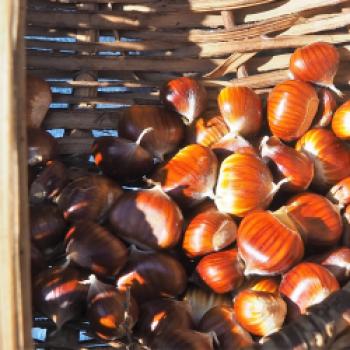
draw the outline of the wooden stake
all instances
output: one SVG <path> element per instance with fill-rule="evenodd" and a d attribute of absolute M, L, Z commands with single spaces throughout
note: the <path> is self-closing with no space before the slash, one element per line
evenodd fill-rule
<path fill-rule="evenodd" d="M 0 298 L 0 349 L 13 350 L 32 350 L 30 334 L 31 327 L 30 264 L 30 247 L 28 227 L 27 170 L 26 141 L 26 120 L 24 112 L 25 100 L 24 45 L 23 41 L 25 9 L 25 1 L 17 0 L 1 0 L 0 5 L 0 64 L 2 71 L 0 78 L 0 85 L 2 93 L 0 95 L 0 161 L 1 165 L 0 180 L 0 221 L 1 225 L 0 234 L 0 273 L 1 277 Z"/>

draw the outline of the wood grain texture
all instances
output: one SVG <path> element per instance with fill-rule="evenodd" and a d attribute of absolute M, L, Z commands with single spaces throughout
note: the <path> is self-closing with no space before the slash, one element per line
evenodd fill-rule
<path fill-rule="evenodd" d="M 25 137 L 24 96 L 25 96 L 24 53 L 23 35 L 24 23 L 24 9 L 25 1 L 17 0 L 2 0 L 0 4 L 0 46 L 1 50 L 0 64 L 3 69 L 0 79 L 0 84 L 2 93 L 0 97 L 1 114 L 0 125 L 0 141 L 2 170 L 0 176 L 0 189 L 1 193 L 0 206 L 0 220 L 1 224 L 0 237 L 0 264 L 2 283 L 0 290 L 0 349 L 19 349 L 27 350 L 31 349 L 30 329 L 31 325 L 30 268 L 29 254 L 30 250 L 27 211 L 27 177 Z"/>

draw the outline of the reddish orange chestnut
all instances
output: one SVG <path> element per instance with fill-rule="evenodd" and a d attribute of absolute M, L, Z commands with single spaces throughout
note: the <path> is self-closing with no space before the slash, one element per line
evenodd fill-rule
<path fill-rule="evenodd" d="M 332 124 L 332 129 L 335 134 L 338 138 L 346 140 L 350 140 L 350 100 L 348 100 L 337 109 L 333 117 Z"/>

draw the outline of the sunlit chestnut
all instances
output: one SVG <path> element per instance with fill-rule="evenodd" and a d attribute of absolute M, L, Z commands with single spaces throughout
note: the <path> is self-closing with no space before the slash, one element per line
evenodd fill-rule
<path fill-rule="evenodd" d="M 89 270 L 99 276 L 112 276 L 117 274 L 122 269 L 126 262 L 128 254 L 128 250 L 122 242 L 105 228 L 92 221 L 86 220 L 77 222 L 70 228 L 65 237 L 66 249 L 66 257 L 78 265 Z"/>
<path fill-rule="evenodd" d="M 313 83 L 330 88 L 339 94 L 339 92 L 333 84 L 334 77 L 337 71 L 339 63 L 339 54 L 335 46 L 331 44 L 323 42 L 316 42 L 300 48 L 297 48 L 291 56 L 289 68 L 294 77 L 294 78 Z"/>
<path fill-rule="evenodd" d="M 278 277 L 255 277 L 245 282 L 247 283 L 245 283 L 242 287 L 243 289 L 247 289 L 255 291 L 260 291 L 272 293 L 277 293 L 279 288 L 280 280 Z"/>
<path fill-rule="evenodd" d="M 350 278 L 350 248 L 346 247 L 338 247 L 322 255 L 313 257 L 312 261 L 320 264 L 325 267 L 335 276 L 339 283 L 343 283 L 347 282 Z"/>
<path fill-rule="evenodd" d="M 199 332 L 191 330 L 178 329 L 174 329 L 170 332 L 165 333 L 156 338 L 151 345 L 152 350 L 191 350 L 214 350 L 213 343 L 213 336 L 209 334 Z"/>
<path fill-rule="evenodd" d="M 332 187 L 331 188 L 328 193 L 327 196 L 328 199 L 339 207 L 342 208 L 347 205 L 350 204 L 350 177 L 346 177 Z"/>
<path fill-rule="evenodd" d="M 207 93 L 205 88 L 199 81 L 186 77 L 181 77 L 176 79 L 168 81 L 166 85 L 161 90 L 160 96 L 164 105 L 174 110 L 185 118 L 189 124 L 204 111 L 207 105 Z"/>
<path fill-rule="evenodd" d="M 136 142 L 156 158 L 163 160 L 165 155 L 176 150 L 184 138 L 185 126 L 181 119 L 176 113 L 167 110 L 159 106 L 135 105 L 128 108 L 118 123 L 118 130 L 119 136 Z"/>
<path fill-rule="evenodd" d="M 215 210 L 201 212 L 192 218 L 187 227 L 184 236 L 182 247 L 186 254 L 191 258 L 204 255 L 213 252 L 218 251 L 228 246 L 235 241 L 236 237 L 237 227 L 232 218 L 228 215 Z"/>
<path fill-rule="evenodd" d="M 58 148 L 58 144 L 55 138 L 45 131 L 40 129 L 28 128 L 27 131 L 28 155 L 28 165 L 32 166 L 37 165 L 44 165 L 47 161 L 55 159 L 57 156 Z"/>
<path fill-rule="evenodd" d="M 261 157 L 271 159 L 276 165 L 280 175 L 288 180 L 281 188 L 292 191 L 302 191 L 308 188 L 314 176 L 314 166 L 312 160 L 306 155 L 284 144 L 275 136 L 262 138 L 261 147 Z"/>
<path fill-rule="evenodd" d="M 287 209 L 288 215 L 298 227 L 299 231 L 304 238 L 307 244 L 318 246 L 332 246 L 340 239 L 342 231 L 342 220 L 338 208 L 334 206 L 331 202 L 321 195 L 306 192 L 292 197 L 287 203 Z"/>
<path fill-rule="evenodd" d="M 173 297 L 181 294 L 185 290 L 187 282 L 186 272 L 180 262 L 173 257 L 165 253 L 146 251 L 140 251 L 134 248 L 130 254 L 126 265 L 116 279 L 117 288 L 122 291 L 126 291 L 130 288 L 131 295 L 139 302 L 154 299 L 163 296 Z"/>
<path fill-rule="evenodd" d="M 328 126 L 331 122 L 333 117 L 333 115 L 337 107 L 337 103 L 336 98 L 333 92 L 326 88 L 322 88 L 318 91 L 319 101 L 320 99 L 319 108 L 317 114 L 316 113 L 315 124 L 312 126 L 316 128 L 319 127 L 324 128 Z"/>
<path fill-rule="evenodd" d="M 283 324 L 287 313 L 287 305 L 279 294 L 260 291 L 248 290 L 248 289 L 240 292 L 234 299 L 234 310 L 236 319 L 241 326 L 251 333 L 258 336 L 265 336 L 270 334 L 279 330 Z"/>
<path fill-rule="evenodd" d="M 221 113 L 231 132 L 245 136 L 254 136 L 260 131 L 262 124 L 262 105 L 260 97 L 251 89 L 247 87 L 226 87 L 219 92 L 218 99 L 218 105 Z"/>
<path fill-rule="evenodd" d="M 322 189 L 326 189 L 330 186 L 335 184 L 346 177 L 350 175 L 350 152 L 344 144 L 329 130 L 319 128 L 310 130 L 296 143 L 296 150 L 300 151 L 308 155 L 314 161 L 315 172 L 313 180 L 314 185 Z"/>
<path fill-rule="evenodd" d="M 103 176 L 90 174 L 89 175 L 78 177 L 68 184 L 61 193 L 58 199 L 58 206 L 62 211 L 65 218 L 70 221 L 90 219 L 88 220 L 98 221 L 103 220 L 107 214 L 110 208 L 114 203 L 118 197 L 122 195 L 123 191 L 118 185 L 108 178 Z"/>
<path fill-rule="evenodd" d="M 93 276 L 92 275 L 87 299 L 88 303 L 87 310 L 87 317 L 90 323 L 92 329 L 102 340 L 111 340 L 124 337 L 129 333 L 130 333 L 138 318 L 138 308 L 134 299 L 126 293 L 122 293 L 115 288 L 114 286 L 103 283 Z"/>
<path fill-rule="evenodd" d="M 276 85 L 275 87 L 271 92 L 268 98 L 267 110 L 268 122 L 271 132 L 280 139 L 287 142 L 295 140 L 301 137 L 310 127 L 318 109 L 319 100 L 315 89 L 307 83 L 301 81 L 289 80 Z"/>
<path fill-rule="evenodd" d="M 68 177 L 67 170 L 63 163 L 57 160 L 52 161 L 48 161 L 45 165 L 44 169 L 41 170 L 33 180 L 30 187 L 29 197 L 31 202 L 35 203 L 39 203 L 47 199 L 51 200 L 55 198 L 61 191 L 68 181 Z"/>
<path fill-rule="evenodd" d="M 251 143 L 241 136 L 231 132 L 227 134 L 211 146 L 211 148 L 214 152 L 220 162 L 222 162 L 225 158 L 234 153 L 244 154 L 248 154 L 258 156 L 258 154 L 256 150 Z"/>
<path fill-rule="evenodd" d="M 48 203 L 38 205 L 30 207 L 30 227 L 31 239 L 34 243 L 41 251 L 43 253 L 52 251 L 58 243 L 63 242 L 64 237 L 66 228 L 66 223 L 59 209 L 55 205 Z"/>
<path fill-rule="evenodd" d="M 252 338 L 248 332 L 242 328 L 235 318 L 233 308 L 228 306 L 216 306 L 208 311 L 203 317 L 200 322 L 198 329 L 202 332 L 208 333 L 209 332 L 214 332 L 217 338 L 218 344 L 218 348 L 222 350 L 227 350 L 238 349 L 243 348 L 252 344 L 253 342 Z"/>
<path fill-rule="evenodd" d="M 41 78 L 34 76 L 30 74 L 27 74 L 26 79 L 26 109 L 27 125 L 28 127 L 39 128 L 41 125 L 48 111 L 50 105 L 52 101 L 52 95 L 49 84 Z"/>
<path fill-rule="evenodd" d="M 239 259 L 237 249 L 232 249 L 220 252 L 212 253 L 202 258 L 198 264 L 196 270 L 199 276 L 207 286 L 211 288 L 214 292 L 220 294 L 228 292 L 238 287 L 243 283 L 244 277 L 243 273 L 244 267 L 242 263 Z"/>
<path fill-rule="evenodd" d="M 345 140 L 350 140 L 350 100 L 348 100 L 339 107 L 334 114 L 332 121 L 332 129 L 335 135 L 339 138 Z"/>
<path fill-rule="evenodd" d="M 162 249 L 170 248 L 176 245 L 179 241 L 182 234 L 183 216 L 177 204 L 166 194 L 162 190 L 156 186 L 155 188 L 125 192 L 116 202 L 111 209 L 109 215 L 109 222 L 114 233 L 125 240 L 141 248 Z"/>
<path fill-rule="evenodd" d="M 192 286 L 187 289 L 185 295 L 183 299 L 185 301 L 190 305 L 192 318 L 197 326 L 206 312 L 216 306 L 223 306 L 232 307 L 232 301 L 230 297 L 226 294 L 217 294 L 201 288 Z"/>
<path fill-rule="evenodd" d="M 202 202 L 205 198 L 213 196 L 213 189 L 216 181 L 218 164 L 216 157 L 210 149 L 204 146 L 197 144 L 191 144 L 179 150 L 165 165 L 161 167 L 153 174 L 152 179 L 157 182 L 161 183 L 163 190 L 171 197 L 182 207 L 190 207 Z"/>
<path fill-rule="evenodd" d="M 258 209 L 264 209 L 270 204 L 279 187 L 275 185 L 270 171 L 263 161 L 259 158 L 249 154 L 233 154 L 225 159 L 222 163 L 220 169 L 216 188 L 215 199 L 215 203 L 219 210 L 223 212 L 238 216 L 244 216 L 251 211 Z"/>
<path fill-rule="evenodd" d="M 154 166 L 152 155 L 142 147 L 139 145 L 138 140 L 136 143 L 120 137 L 105 136 L 103 137 L 96 138 L 92 146 L 92 152 L 94 156 L 95 163 L 102 171 L 106 175 L 118 181 L 125 182 L 139 179 L 151 172 Z"/>
<path fill-rule="evenodd" d="M 304 252 L 304 245 L 301 237 L 298 232 L 296 227 L 285 212 L 283 207 L 282 209 L 274 213 L 267 211 L 257 210 L 247 215 L 242 221 L 238 228 L 237 239 L 237 244 L 239 253 L 245 263 L 245 275 L 257 274 L 260 275 L 277 275 L 289 270 L 294 265 L 302 259 Z"/>
<path fill-rule="evenodd" d="M 291 317 L 293 318 L 306 312 L 308 307 L 320 303 L 332 293 L 339 289 L 339 285 L 334 275 L 321 265 L 309 262 L 302 262 L 294 267 L 283 276 L 279 289 L 281 294 L 286 298 L 287 302 L 290 306 L 289 311 Z"/>
<path fill-rule="evenodd" d="M 199 117 L 187 128 L 186 135 L 186 141 L 188 144 L 197 143 L 209 147 L 219 140 L 225 135 L 229 132 L 228 127 L 221 115 L 217 112 L 210 111 Z"/>
<path fill-rule="evenodd" d="M 186 302 L 168 298 L 159 298 L 143 303 L 140 307 L 140 316 L 136 331 L 137 335 L 149 343 L 158 335 L 170 332 L 174 329 L 191 329 L 193 326 L 190 307 Z"/>
<path fill-rule="evenodd" d="M 86 284 L 82 283 L 86 276 L 76 269 L 71 267 L 62 268 L 58 267 L 54 268 L 46 269 L 36 276 L 33 282 L 33 297 L 35 308 L 41 313 L 52 320 L 56 325 L 59 330 L 64 324 L 70 320 L 80 318 L 83 312 L 88 289 Z"/>

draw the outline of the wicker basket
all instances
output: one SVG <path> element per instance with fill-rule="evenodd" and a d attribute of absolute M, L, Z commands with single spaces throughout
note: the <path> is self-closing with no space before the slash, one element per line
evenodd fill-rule
<path fill-rule="evenodd" d="M 288 66 L 290 54 L 294 48 L 316 41 L 326 41 L 337 45 L 341 56 L 341 66 L 334 82 L 345 94 L 345 99 L 350 97 L 350 1 L 336 0 L 117 0 L 26 0 L 0 0 L 1 26 L 2 67 L 9 67 L 1 78 L 3 90 L 1 103 L 3 123 L 0 138 L 3 168 L 0 186 L 3 197 L 0 201 L 3 229 L 1 234 L 0 261 L 4 284 L 0 291 L 0 349 L 31 349 L 30 277 L 28 265 L 30 247 L 28 238 L 26 185 L 25 130 L 22 120 L 24 88 L 24 49 L 26 45 L 26 66 L 34 74 L 48 80 L 55 95 L 52 106 L 43 126 L 59 136 L 60 152 L 66 163 L 88 167 L 90 148 L 93 138 L 101 134 L 115 135 L 123 108 L 133 104 L 158 104 L 159 87 L 169 78 L 185 74 L 202 79 L 209 92 L 211 108 L 215 108 L 218 89 L 230 85 L 246 85 L 265 95 L 274 85 L 288 78 Z M 333 339 L 346 329 L 346 316 L 350 316 L 350 285 L 323 303 L 329 307 L 316 307 L 310 316 L 306 316 L 274 336 L 272 340 L 258 348 L 269 349 L 293 348 L 307 349 L 336 348 Z M 78 339 L 84 325 L 70 327 L 56 339 L 56 345 L 38 344 L 37 348 L 56 349 L 99 348 L 98 341 Z M 46 320 L 37 319 L 36 327 L 50 327 Z"/>

